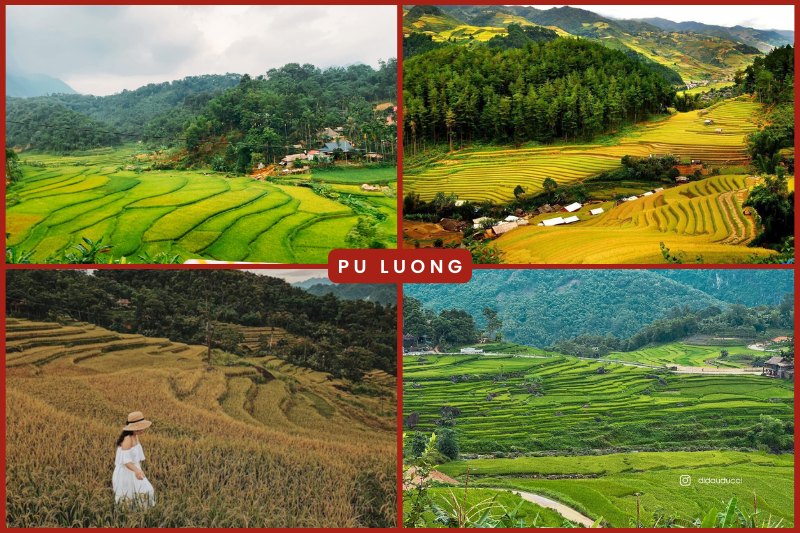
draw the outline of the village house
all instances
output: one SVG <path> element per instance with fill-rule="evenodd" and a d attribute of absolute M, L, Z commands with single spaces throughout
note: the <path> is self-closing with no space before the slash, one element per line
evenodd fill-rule
<path fill-rule="evenodd" d="M 573 203 L 568 205 L 564 207 L 564 211 L 572 213 L 578 210 L 582 207 L 582 203 L 575 202 Z"/>
<path fill-rule="evenodd" d="M 377 185 L 373 185 L 367 184 L 366 183 L 361 185 L 361 189 L 364 191 L 370 192 L 381 191 L 381 186 Z"/>
<path fill-rule="evenodd" d="M 687 176 L 677 176 L 675 179 L 676 183 L 682 184 L 687 183 L 690 181 L 689 177 Z"/>
<path fill-rule="evenodd" d="M 590 212 L 591 215 L 598 215 L 604 213 L 604 209 L 601 207 L 599 208 L 591 209 Z"/>
<path fill-rule="evenodd" d="M 324 146 L 318 150 L 320 153 L 327 156 L 335 157 L 335 155 L 340 153 L 345 155 L 356 152 L 358 150 L 347 140 L 341 139 L 333 142 L 326 142 Z"/>
<path fill-rule="evenodd" d="M 456 232 L 462 232 L 467 227 L 468 223 L 464 221 L 452 219 L 453 218 L 442 218 L 439 223 L 445 231 Z"/>
<path fill-rule="evenodd" d="M 762 371 L 762 375 L 776 378 L 793 380 L 794 368 L 793 362 L 779 355 L 780 356 L 774 356 L 765 362 Z"/>
<path fill-rule="evenodd" d="M 284 166 L 288 165 L 289 163 L 293 163 L 298 160 L 307 160 L 307 155 L 304 153 L 297 153 L 295 154 L 291 154 L 286 156 L 281 160 L 280 164 Z"/>
<path fill-rule="evenodd" d="M 515 222 L 503 222 L 496 225 L 491 228 L 494 235 L 499 236 L 512 230 L 517 228 L 518 224 Z"/>

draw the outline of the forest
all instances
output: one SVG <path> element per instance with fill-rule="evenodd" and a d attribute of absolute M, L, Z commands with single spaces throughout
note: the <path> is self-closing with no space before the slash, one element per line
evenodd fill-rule
<path fill-rule="evenodd" d="M 268 326 L 282 328 L 292 336 L 293 341 L 270 351 L 270 355 L 280 355 L 291 363 L 355 380 L 368 370 L 379 369 L 394 374 L 396 370 L 396 306 L 387 306 L 362 300 L 344 300 L 331 295 L 316 296 L 290 285 L 281 279 L 241 271 L 221 270 L 99 270 L 94 272 L 17 270 L 8 273 L 7 310 L 11 316 L 40 320 L 58 321 L 73 320 L 88 322 L 120 333 L 135 333 L 194 344 L 207 344 L 206 322 L 255 327 Z M 235 329 L 218 327 L 212 346 L 236 353 L 241 338 Z"/>
<path fill-rule="evenodd" d="M 560 353 L 588 357 L 601 357 L 616 351 L 626 352 L 636 350 L 649 345 L 661 344 L 684 339 L 696 334 L 721 334 L 739 336 L 746 339 L 762 334 L 770 328 L 792 329 L 794 322 L 793 300 L 787 293 L 779 305 L 769 305 L 750 308 L 741 304 L 734 304 L 724 309 L 714 306 L 703 309 L 693 309 L 689 307 L 676 307 L 668 311 L 665 317 L 658 319 L 644 327 L 628 338 L 620 338 L 610 335 L 581 335 L 571 339 L 563 339 L 553 344 L 552 349 Z M 783 354 L 787 357 L 793 359 L 793 351 Z"/>
<path fill-rule="evenodd" d="M 404 295 L 424 302 L 425 311 L 439 315 L 442 311 L 456 308 L 474 318 L 474 327 L 467 326 L 464 330 L 470 335 L 486 327 L 485 307 L 494 310 L 503 324 L 503 340 L 544 348 L 563 340 L 586 334 L 629 339 L 647 326 L 668 316 L 676 308 L 688 308 L 697 312 L 711 308 L 725 310 L 736 303 L 751 307 L 762 305 L 781 306 L 786 294 L 793 294 L 792 271 L 680 270 L 587 270 L 577 271 L 555 270 L 482 270 L 474 272 L 469 285 L 422 284 L 406 285 Z M 421 331 L 419 324 L 430 321 L 431 317 L 415 322 L 408 313 L 412 306 L 404 308 L 404 332 L 419 335 L 429 335 L 429 331 Z M 778 323 L 786 317 L 782 317 L 760 318 L 759 323 Z"/>
<path fill-rule="evenodd" d="M 188 156 L 181 161 L 182 166 L 213 165 L 218 170 L 243 172 L 255 157 L 269 163 L 297 149 L 291 146 L 301 142 L 306 148 L 315 148 L 320 139 L 317 132 L 327 127 L 343 127 L 348 138 L 364 141 L 369 149 L 394 153 L 395 127 L 373 111 L 373 104 L 396 101 L 396 60 L 391 59 L 376 69 L 363 64 L 320 69 L 311 65 L 289 64 L 253 78 L 236 74 L 195 76 L 176 81 L 148 85 L 135 90 L 102 97 L 76 94 L 7 99 L 7 145 L 60 153 L 114 145 L 139 140 L 154 148 L 176 148 L 188 150 Z"/>
<path fill-rule="evenodd" d="M 504 49 L 485 46 L 444 46 L 413 56 L 404 62 L 405 136 L 411 146 L 422 140 L 435 143 L 484 141 L 495 142 L 521 142 L 589 139 L 598 134 L 666 112 L 674 97 L 674 88 L 652 68 L 624 53 L 587 40 L 557 38 L 546 42 L 535 42 L 532 38 L 521 48 Z"/>

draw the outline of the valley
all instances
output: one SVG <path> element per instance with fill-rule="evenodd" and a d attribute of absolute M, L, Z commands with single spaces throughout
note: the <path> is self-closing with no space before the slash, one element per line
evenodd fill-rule
<path fill-rule="evenodd" d="M 526 6 L 413 6 L 404 15 L 405 142 L 403 247 L 461 246 L 471 250 L 475 262 L 525 264 L 777 263 L 792 259 L 792 217 L 778 214 L 762 202 L 767 195 L 791 212 L 794 185 L 793 130 L 793 35 L 768 30 L 697 23 L 675 23 L 663 18 L 636 19 L 607 17 L 570 5 L 543 10 Z M 665 209 L 651 211 L 653 198 Z"/>
<path fill-rule="evenodd" d="M 631 316 L 643 296 L 666 292 L 657 275 L 647 281 L 628 270 L 598 274 L 593 271 L 528 271 L 476 272 L 470 289 L 431 285 L 408 290 L 404 307 L 403 410 L 405 430 L 404 463 L 431 472 L 430 489 L 444 516 L 469 516 L 467 527 L 480 525 L 478 509 L 491 509 L 499 518 L 490 527 L 543 527 L 576 524 L 605 527 L 695 527 L 719 524 L 717 514 L 735 513 L 737 527 L 792 527 L 794 478 L 793 431 L 794 410 L 793 349 L 791 294 L 787 292 L 780 307 L 762 289 L 782 285 L 786 275 L 773 271 L 754 276 L 738 292 L 754 289 L 750 299 L 761 305 L 730 303 L 734 284 L 748 277 L 748 272 L 713 271 L 718 287 L 704 287 L 692 273 L 673 271 L 668 278 L 683 286 L 685 304 L 655 314 L 660 317 L 634 328 Z M 404 514 L 407 526 L 420 527 L 428 523 L 409 502 L 425 502 L 425 484 L 406 477 Z M 578 316 L 569 311 L 573 295 L 585 300 L 581 307 L 591 310 L 591 322 L 575 329 Z M 545 521 L 536 524 L 533 510 L 520 517 L 511 512 L 524 498 L 526 506 L 538 506 Z M 633 333 L 609 333 L 625 322 Z M 541 306 L 550 295 L 563 305 Z M 546 339 L 535 329 L 546 323 Z M 561 524 L 549 517 L 555 510 L 560 516 Z M 627 299 L 618 299 L 617 291 L 623 288 Z M 539 285 L 553 288 L 544 296 Z"/>

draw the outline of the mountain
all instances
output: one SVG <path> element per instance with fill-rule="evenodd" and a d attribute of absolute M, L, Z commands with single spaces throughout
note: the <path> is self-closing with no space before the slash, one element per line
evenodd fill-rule
<path fill-rule="evenodd" d="M 705 308 L 711 306 L 724 307 L 738 300 L 750 303 L 777 303 L 792 286 L 792 271 L 765 271 L 754 276 L 752 271 L 710 270 L 703 271 L 619 270 L 476 270 L 468 284 L 418 284 L 405 286 L 404 295 L 420 300 L 425 307 L 438 311 L 455 308 L 464 309 L 474 317 L 479 325 L 483 325 L 482 310 L 487 307 L 494 309 L 503 321 L 503 335 L 506 340 L 541 347 L 582 334 L 610 334 L 620 337 L 628 337 L 676 307 Z"/>
<path fill-rule="evenodd" d="M 362 300 L 381 304 L 385 306 L 393 306 L 397 304 L 397 289 L 395 284 L 333 284 L 329 282 L 310 286 L 305 290 L 309 293 L 318 296 L 323 296 L 327 294 L 332 294 L 337 297 L 348 300 Z"/>
<path fill-rule="evenodd" d="M 793 44 L 793 31 L 786 35 L 774 30 L 762 30 L 741 26 L 726 27 L 691 21 L 683 22 L 675 22 L 661 18 L 649 18 L 642 21 L 667 31 L 674 32 L 693 32 L 723 38 L 753 46 L 763 52 L 768 52 L 774 48 L 788 44 Z"/>
<path fill-rule="evenodd" d="M 61 80 L 44 74 L 12 72 L 7 72 L 6 79 L 6 95 L 14 97 L 28 97 L 41 96 L 53 94 L 76 94 L 76 91 L 67 84 Z"/>
<path fill-rule="evenodd" d="M 404 32 L 408 35 L 415 32 L 430 35 L 436 41 L 446 41 L 470 44 L 489 40 L 498 35 L 503 35 L 510 24 L 541 26 L 557 32 L 562 36 L 575 36 L 597 40 L 607 46 L 637 54 L 676 72 L 680 77 L 667 76 L 676 85 L 693 80 L 705 80 L 722 81 L 731 79 L 735 71 L 743 69 L 764 51 L 785 44 L 787 37 L 779 32 L 741 27 L 727 28 L 696 23 L 676 23 L 663 19 L 620 20 L 602 16 L 589 10 L 566 6 L 545 10 L 524 6 L 448 6 L 424 6 L 424 9 L 411 8 L 404 19 Z"/>
<path fill-rule="evenodd" d="M 294 287 L 306 290 L 313 286 L 322 285 L 332 285 L 333 283 L 326 277 L 313 277 L 303 281 L 295 282 L 291 284 Z"/>

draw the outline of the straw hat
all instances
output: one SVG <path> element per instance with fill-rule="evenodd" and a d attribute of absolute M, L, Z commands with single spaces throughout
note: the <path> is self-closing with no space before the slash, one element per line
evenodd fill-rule
<path fill-rule="evenodd" d="M 138 411 L 136 411 L 129 414 L 127 418 L 127 425 L 123 427 L 123 431 L 136 431 L 143 430 L 151 426 L 152 422 L 148 420 L 145 420 L 143 413 Z"/>

